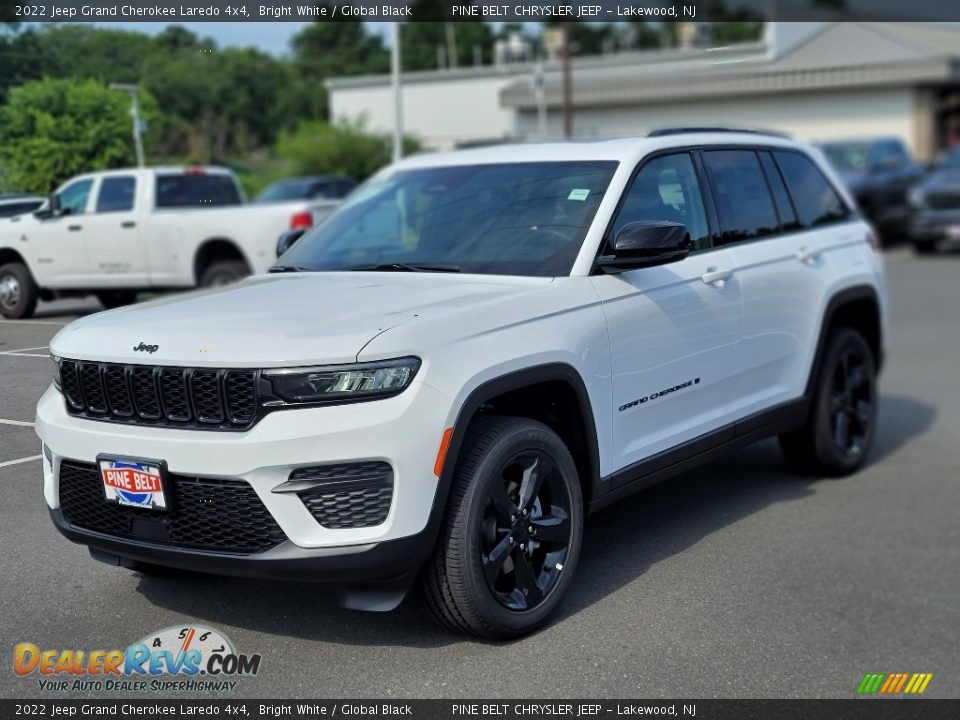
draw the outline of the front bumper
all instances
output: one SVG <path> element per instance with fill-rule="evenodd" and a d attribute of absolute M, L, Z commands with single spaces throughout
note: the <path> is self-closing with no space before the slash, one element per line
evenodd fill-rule
<path fill-rule="evenodd" d="M 103 553 L 126 559 L 223 574 L 334 582 L 363 581 L 394 578 L 418 566 L 430 552 L 436 531 L 438 480 L 433 473 L 433 464 L 450 408 L 448 397 L 417 381 L 406 392 L 389 399 L 349 405 L 284 410 L 270 413 L 246 432 L 217 432 L 124 425 L 75 417 L 66 412 L 62 396 L 51 387 L 37 406 L 36 430 L 44 445 L 44 495 L 56 527 L 68 538 Z M 248 483 L 288 540 L 267 550 L 248 554 L 225 553 L 210 549 L 190 549 L 170 544 L 105 534 L 69 523 L 61 512 L 59 483 L 62 460 L 91 464 L 100 454 L 163 460 L 171 474 Z M 369 527 L 329 528 L 319 523 L 296 494 L 274 492 L 297 468 L 369 461 L 387 462 L 393 469 L 393 496 L 385 522 Z"/>
<path fill-rule="evenodd" d="M 911 217 L 909 228 L 910 238 L 915 241 L 928 242 L 945 241 L 951 244 L 960 245 L 960 208 L 943 210 L 923 209 L 916 210 Z"/>
<path fill-rule="evenodd" d="M 49 509 L 50 515 L 57 530 L 72 542 L 87 545 L 98 559 L 115 564 L 129 564 L 123 561 L 142 562 L 207 573 L 253 578 L 357 584 L 368 582 L 380 582 L 400 578 L 417 569 L 432 551 L 434 536 L 426 530 L 414 536 L 373 544 L 331 548 L 303 549 L 289 541 L 260 553 L 242 555 L 178 548 L 119 538 L 75 527 L 65 520 L 60 509 Z"/>

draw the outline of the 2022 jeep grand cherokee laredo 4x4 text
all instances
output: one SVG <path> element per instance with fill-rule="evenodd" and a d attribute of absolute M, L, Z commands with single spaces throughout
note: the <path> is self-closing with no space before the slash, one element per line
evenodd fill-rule
<path fill-rule="evenodd" d="M 238 284 L 98 314 L 72 323 L 53 339 L 56 380 L 38 404 L 36 428 L 43 442 L 45 497 L 56 527 L 102 560 L 147 571 L 163 565 L 258 577 L 284 577 L 337 583 L 347 606 L 389 610 L 418 579 L 423 596 L 438 618 L 455 628 L 487 637 L 512 637 L 541 625 L 570 585 L 580 552 L 584 514 L 734 445 L 777 434 L 792 464 L 822 474 L 846 474 L 862 464 L 874 432 L 885 298 L 883 267 L 867 226 L 817 153 L 783 138 L 750 133 L 677 131 L 628 141 L 500 147 L 410 158 L 378 174 L 282 257 L 273 272 Z"/>

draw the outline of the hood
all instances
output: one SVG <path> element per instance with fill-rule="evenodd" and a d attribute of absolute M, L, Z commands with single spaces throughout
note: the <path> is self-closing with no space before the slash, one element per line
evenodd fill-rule
<path fill-rule="evenodd" d="M 113 362 L 200 367 L 279 367 L 353 362 L 362 348 L 382 331 L 416 320 L 534 290 L 549 284 L 552 278 L 523 278 L 431 273 L 387 273 L 343 272 L 260 275 L 234 285 L 175 296 L 85 317 L 66 326 L 51 342 L 51 353 L 61 357 Z"/>

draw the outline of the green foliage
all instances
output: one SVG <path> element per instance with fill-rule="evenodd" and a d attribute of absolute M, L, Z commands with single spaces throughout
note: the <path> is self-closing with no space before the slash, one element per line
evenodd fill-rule
<path fill-rule="evenodd" d="M 25 84 L 10 91 L 6 105 L 0 107 L 0 165 L 4 168 L 3 181 L 8 188 L 44 194 L 72 175 L 89 171 L 133 165 L 134 157 L 128 96 L 108 89 L 96 80 L 78 81 L 48 78 Z M 144 116 L 150 118 L 155 112 L 152 99 L 144 95 L 140 101 Z"/>
<path fill-rule="evenodd" d="M 282 134 L 276 144 L 279 157 L 288 162 L 293 175 L 331 173 L 351 175 L 358 180 L 366 179 L 391 161 L 392 141 L 389 136 L 367 133 L 364 121 L 351 122 L 343 121 L 333 124 L 315 121 L 301 122 L 293 132 Z M 404 151 L 407 155 L 420 149 L 419 143 L 411 138 L 404 138 Z"/>
<path fill-rule="evenodd" d="M 457 67 L 470 67 L 474 65 L 474 48 L 480 47 L 482 61 L 487 64 L 492 63 L 492 49 L 494 36 L 489 24 L 481 21 L 460 21 L 455 23 L 439 22 L 423 22 L 407 23 L 401 27 L 401 43 L 402 67 L 404 71 L 434 69 L 438 67 L 440 54 L 444 56 L 446 66 L 451 66 L 450 55 L 455 54 Z"/>

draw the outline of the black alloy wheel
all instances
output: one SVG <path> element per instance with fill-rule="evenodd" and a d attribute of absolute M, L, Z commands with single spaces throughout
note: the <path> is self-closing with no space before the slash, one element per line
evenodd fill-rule
<path fill-rule="evenodd" d="M 421 572 L 420 592 L 427 606 L 438 621 L 455 630 L 490 639 L 509 639 L 527 634 L 544 624 L 560 602 L 573 577 L 582 544 L 584 510 L 578 470 L 565 443 L 550 427 L 529 418 L 481 415 L 471 422 L 454 469 L 447 509 L 437 546 Z"/>
<path fill-rule="evenodd" d="M 571 540 L 570 499 L 562 478 L 550 457 L 543 451 L 524 451 L 511 458 L 499 471 L 499 480 L 492 483 L 480 528 L 480 547 L 483 571 L 488 587 L 500 603 L 511 610 L 528 610 L 539 606 L 555 588 L 565 565 Z"/>

